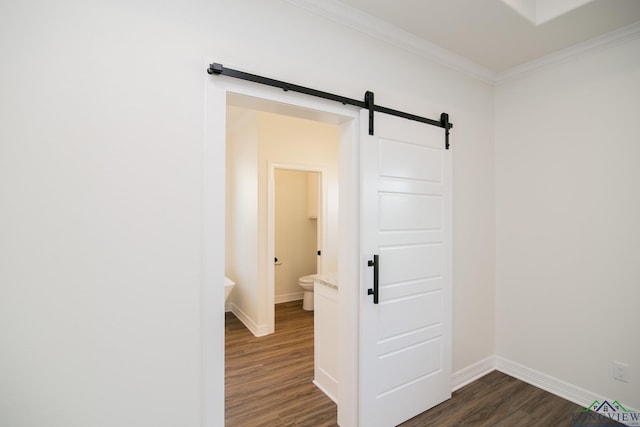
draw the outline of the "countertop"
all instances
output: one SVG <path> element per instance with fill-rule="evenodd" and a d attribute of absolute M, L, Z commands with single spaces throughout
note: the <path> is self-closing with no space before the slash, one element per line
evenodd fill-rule
<path fill-rule="evenodd" d="M 331 273 L 325 273 L 312 275 L 314 276 L 314 282 L 322 284 L 331 288 L 338 289 L 338 275 L 336 271 Z"/>

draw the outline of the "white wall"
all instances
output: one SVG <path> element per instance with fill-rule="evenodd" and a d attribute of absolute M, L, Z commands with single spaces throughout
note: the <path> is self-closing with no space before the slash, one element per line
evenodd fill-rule
<path fill-rule="evenodd" d="M 640 113 L 640 39 L 607 49 L 591 52 L 496 89 L 497 280 L 496 299 L 497 355 L 609 399 L 615 399 L 631 407 L 640 408 L 640 351 L 638 305 L 640 298 L 640 220 L 640 167 L 640 134 L 638 124 Z M 613 360 L 629 363 L 633 377 L 630 383 L 613 381 Z"/>
<path fill-rule="evenodd" d="M 454 371 L 493 354 L 494 207 L 493 200 L 493 98 L 492 87 L 279 0 L 84 1 L 73 0 L 22 2 L 11 0 L 0 5 L 0 50 L 4 56 L 0 74 L 0 200 L 2 216 L 0 223 L 0 334 L 3 352 L 0 362 L 0 424 L 15 426 L 198 426 L 201 418 L 203 249 L 205 84 L 207 63 L 214 62 L 359 99 L 370 89 L 380 104 L 433 118 L 447 110 L 455 126 L 451 135 L 454 153 Z M 210 364 L 222 366 L 223 351 L 221 347 Z"/>
<path fill-rule="evenodd" d="M 259 303 L 255 290 L 258 283 L 258 252 L 257 248 L 258 222 L 258 151 L 258 112 L 228 106 L 226 157 L 226 203 L 225 274 L 237 283 L 229 299 L 250 313 L 257 312 Z"/>
<path fill-rule="evenodd" d="M 275 253 L 281 263 L 275 265 L 275 300 L 283 302 L 302 298 L 302 291 L 298 284 L 298 278 L 310 274 L 317 273 L 317 219 L 308 218 L 308 175 L 318 173 L 293 170 L 277 169 L 275 173 Z"/>

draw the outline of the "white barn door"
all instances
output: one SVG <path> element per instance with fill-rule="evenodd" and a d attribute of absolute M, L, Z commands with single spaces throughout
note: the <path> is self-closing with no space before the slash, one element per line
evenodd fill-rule
<path fill-rule="evenodd" d="M 444 129 L 381 113 L 375 113 L 375 136 L 368 135 L 368 112 L 364 109 L 361 114 L 360 148 L 361 152 L 361 227 L 362 253 L 360 373 L 360 425 L 370 427 L 390 427 L 401 423 L 451 397 L 451 376 L 452 198 L 451 152 L 444 149 Z M 366 265 L 378 255 L 378 304 L 366 292 L 373 287 L 375 267 Z"/>

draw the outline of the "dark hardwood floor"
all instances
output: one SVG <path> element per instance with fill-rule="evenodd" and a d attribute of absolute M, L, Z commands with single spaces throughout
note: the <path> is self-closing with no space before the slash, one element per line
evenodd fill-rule
<path fill-rule="evenodd" d="M 301 310 L 301 300 L 276 305 L 276 330 L 274 334 L 259 338 L 254 337 L 232 313 L 226 313 L 226 348 L 225 425 L 229 427 L 256 427 L 299 426 L 322 427 L 336 426 L 337 409 L 335 404 L 312 384 L 313 376 L 313 313 Z M 403 423 L 402 427 L 445 426 L 485 427 L 494 426 L 539 426 L 543 427 L 560 426 L 573 427 L 572 414 L 584 408 L 500 372 L 494 371 L 454 393 L 451 399 Z"/>
<path fill-rule="evenodd" d="M 443 426 L 495 427 L 528 426 L 553 427 L 565 426 L 570 427 L 584 424 L 573 421 L 574 413 L 584 408 L 498 371 L 494 371 L 453 393 L 452 398 L 400 425 L 404 427 Z M 606 426 L 617 426 L 621 424 L 610 423 Z M 576 420 L 580 419 L 576 414 Z"/>

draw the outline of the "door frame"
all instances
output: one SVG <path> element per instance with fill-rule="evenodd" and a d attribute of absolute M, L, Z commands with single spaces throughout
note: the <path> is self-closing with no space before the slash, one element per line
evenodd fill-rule
<path fill-rule="evenodd" d="M 339 330 L 339 364 L 338 419 L 340 425 L 358 425 L 359 397 L 359 366 L 360 270 L 359 261 L 360 239 L 360 210 L 359 109 L 320 99 L 236 80 L 206 76 L 204 97 L 205 107 L 203 195 L 203 243 L 201 309 L 201 336 L 202 348 L 201 359 L 202 381 L 201 390 L 202 426 L 213 427 L 224 424 L 224 292 L 222 284 L 224 276 L 225 242 L 220 237 L 225 235 L 225 184 L 226 108 L 228 95 L 238 95 L 255 109 L 331 123 L 339 125 L 339 231 L 338 252 L 339 308 L 339 321 L 344 327 Z"/>
<path fill-rule="evenodd" d="M 326 168 L 299 164 L 269 162 L 268 169 L 269 176 L 268 180 L 267 223 L 267 288 L 268 320 L 268 329 L 269 333 L 273 333 L 275 329 L 275 265 L 270 261 L 276 257 L 275 248 L 275 175 L 275 170 L 284 170 L 306 172 L 314 172 L 320 174 L 318 195 L 321 202 L 318 208 L 319 211 L 317 221 L 317 238 L 316 245 L 318 250 L 325 251 L 326 234 L 327 232 L 326 222 L 327 206 L 326 207 L 327 194 L 326 175 L 327 173 Z M 320 263 L 316 255 L 316 266 Z M 323 272 L 318 269 L 318 273 Z"/>

